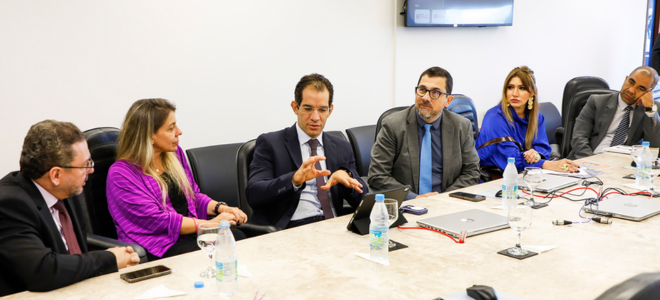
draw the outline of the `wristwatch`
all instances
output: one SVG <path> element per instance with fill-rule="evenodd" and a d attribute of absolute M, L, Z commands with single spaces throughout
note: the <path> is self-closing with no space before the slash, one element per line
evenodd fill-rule
<path fill-rule="evenodd" d="M 648 112 L 650 112 L 655 113 L 657 110 L 657 106 L 658 105 L 654 104 L 650 107 L 645 107 L 645 111 Z"/>
<path fill-rule="evenodd" d="M 228 205 L 224 202 L 218 201 L 214 209 L 215 214 L 218 215 L 220 214 L 219 209 L 220 206 L 223 205 Z"/>

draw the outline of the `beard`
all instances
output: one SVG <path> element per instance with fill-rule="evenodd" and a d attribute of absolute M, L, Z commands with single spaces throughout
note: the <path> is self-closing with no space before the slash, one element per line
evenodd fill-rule
<path fill-rule="evenodd" d="M 431 109 L 422 108 L 418 106 L 417 107 L 417 111 L 420 116 L 424 119 L 433 119 L 437 117 L 441 114 L 442 111 L 440 110 L 437 114 L 433 114 Z M 426 104 L 429 105 L 431 104 Z"/>

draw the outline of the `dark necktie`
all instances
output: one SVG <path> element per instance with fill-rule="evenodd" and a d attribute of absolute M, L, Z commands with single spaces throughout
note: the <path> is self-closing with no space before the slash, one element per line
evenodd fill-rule
<path fill-rule="evenodd" d="M 625 111 L 622 119 L 616 130 L 610 146 L 616 146 L 624 143 L 626 138 L 627 133 L 629 128 L 630 112 L 632 110 L 632 106 L 628 105 L 625 109 L 627 111 Z"/>
<path fill-rule="evenodd" d="M 58 201 L 53 207 L 58 210 L 60 223 L 61 223 L 63 233 L 66 240 L 66 243 L 70 254 L 80 254 L 82 253 L 76 237 L 70 217 L 62 201 Z"/>
<path fill-rule="evenodd" d="M 423 137 L 420 156 L 420 163 L 419 196 L 427 193 L 432 192 L 432 149 L 431 136 L 430 129 L 432 125 L 430 124 L 425 124 L 425 133 Z"/>
<path fill-rule="evenodd" d="M 325 181 L 323 176 L 316 177 L 317 192 L 317 196 L 322 207 L 325 219 L 329 219 L 334 217 L 330 204 L 327 191 L 321 189 L 319 188 L 325 185 Z M 317 156 L 317 148 L 319 143 L 317 139 L 309 139 L 308 143 L 311 149 L 311 156 Z M 316 170 L 322 170 L 319 160 L 314 165 Z"/>

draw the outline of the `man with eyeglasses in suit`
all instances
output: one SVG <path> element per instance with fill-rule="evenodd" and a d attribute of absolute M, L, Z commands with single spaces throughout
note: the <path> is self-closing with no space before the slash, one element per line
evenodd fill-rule
<path fill-rule="evenodd" d="M 75 283 L 91 277 L 116 271 L 121 268 L 138 264 L 140 259 L 131 247 L 118 247 L 97 251 L 88 251 L 84 226 L 78 218 L 71 197 L 82 193 L 88 174 L 93 173 L 94 168 L 84 135 L 76 126 L 70 123 L 47 120 L 33 125 L 25 138 L 20 160 L 20 171 L 10 173 L 0 180 L 0 297 L 26 290 L 33 291 L 49 291 Z"/>
<path fill-rule="evenodd" d="M 439 67 L 431 67 L 422 73 L 415 88 L 415 104 L 404 110 L 391 114 L 384 119 L 371 153 L 372 157 L 369 172 L 369 185 L 376 190 L 392 189 L 404 185 L 410 185 L 412 190 L 406 198 L 427 197 L 477 184 L 480 176 L 479 165 L 479 157 L 475 148 L 471 121 L 446 109 L 453 99 L 451 95 L 453 83 L 450 73 Z"/>
<path fill-rule="evenodd" d="M 343 208 L 344 198 L 354 209 L 368 190 L 365 183 L 358 175 L 352 150 L 348 142 L 323 132 L 325 123 L 333 110 L 333 87 L 329 80 L 320 74 L 311 74 L 302 77 L 296 86 L 294 93 L 295 100 L 291 102 L 291 108 L 297 116 L 297 121 L 293 126 L 279 131 L 263 134 L 257 138 L 253 159 L 250 166 L 249 179 L 246 191 L 248 202 L 253 210 L 252 222 L 259 224 L 276 226 L 282 228 L 289 228 L 339 216 L 349 212 Z"/>

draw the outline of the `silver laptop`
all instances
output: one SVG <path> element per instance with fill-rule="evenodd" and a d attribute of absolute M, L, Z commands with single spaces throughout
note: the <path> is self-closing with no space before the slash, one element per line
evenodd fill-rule
<path fill-rule="evenodd" d="M 462 230 L 467 230 L 467 237 L 506 228 L 509 227 L 506 216 L 496 214 L 476 209 L 444 215 L 420 220 L 416 221 L 419 226 L 438 230 L 454 237 L 459 237 Z"/>
<path fill-rule="evenodd" d="M 581 183 L 583 179 L 562 176 L 546 174 L 543 174 L 544 181 L 535 188 L 535 192 L 550 193 L 560 189 Z M 520 187 L 527 187 L 522 177 L 518 178 L 518 183 Z"/>
<path fill-rule="evenodd" d="M 583 210 L 590 213 L 596 213 L 597 208 L 598 215 L 602 215 L 636 221 L 640 221 L 656 215 L 660 213 L 660 201 L 656 199 L 650 199 L 646 198 L 620 195 L 599 202 L 598 208 L 594 205 L 586 206 Z"/>

